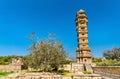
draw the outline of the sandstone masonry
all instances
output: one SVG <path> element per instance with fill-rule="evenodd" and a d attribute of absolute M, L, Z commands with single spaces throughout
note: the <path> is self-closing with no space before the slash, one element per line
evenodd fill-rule
<path fill-rule="evenodd" d="M 85 63 L 90 64 L 92 61 L 91 51 L 88 45 L 88 32 L 87 27 L 88 19 L 84 10 L 81 10 L 77 12 L 76 19 L 76 26 L 77 30 L 76 28 L 77 32 L 78 46 L 78 48 L 76 49 L 76 53 L 77 57 L 76 55 L 77 61 L 77 63 Z"/>

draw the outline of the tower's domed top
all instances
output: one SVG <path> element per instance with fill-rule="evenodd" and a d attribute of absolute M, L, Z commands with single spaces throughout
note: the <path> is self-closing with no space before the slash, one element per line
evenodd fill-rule
<path fill-rule="evenodd" d="M 77 14 L 80 13 L 84 13 L 86 12 L 82 9 L 80 9 L 77 13 Z"/>
<path fill-rule="evenodd" d="M 86 12 L 82 9 L 81 9 L 77 12 Z"/>

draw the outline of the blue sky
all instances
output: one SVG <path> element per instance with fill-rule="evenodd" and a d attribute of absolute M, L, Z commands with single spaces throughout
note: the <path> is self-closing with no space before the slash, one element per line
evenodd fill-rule
<path fill-rule="evenodd" d="M 26 49 L 32 44 L 27 40 L 31 32 L 35 32 L 37 36 L 42 39 L 46 37 L 49 32 L 52 33 L 56 34 L 58 39 L 62 42 L 63 42 L 65 48 L 70 55 L 76 55 L 75 51 L 77 47 L 77 38 L 75 22 L 76 12 L 80 10 L 80 9 L 84 9 L 86 11 L 88 18 L 88 23 L 89 41 L 89 45 L 92 51 L 92 55 L 95 57 L 102 57 L 103 51 L 109 49 L 116 47 L 120 47 L 120 20 L 120 0 L 0 0 L 0 56 L 11 55 L 26 55 L 30 52 Z"/>

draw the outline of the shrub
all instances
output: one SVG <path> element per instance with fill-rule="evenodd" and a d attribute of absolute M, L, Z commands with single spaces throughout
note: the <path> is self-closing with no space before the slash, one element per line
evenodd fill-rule
<path fill-rule="evenodd" d="M 59 74 L 63 74 L 68 72 L 70 71 L 62 69 L 58 71 Z"/>
<path fill-rule="evenodd" d="M 98 66 L 120 66 L 120 62 L 113 60 L 106 60 L 105 62 L 97 63 Z"/>

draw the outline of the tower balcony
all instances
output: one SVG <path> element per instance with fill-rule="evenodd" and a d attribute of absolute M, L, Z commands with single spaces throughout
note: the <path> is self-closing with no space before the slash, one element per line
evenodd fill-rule
<path fill-rule="evenodd" d="M 83 34 L 80 34 L 77 36 L 81 38 L 82 37 L 88 37 L 88 34 L 86 33 L 81 33 Z"/>
<path fill-rule="evenodd" d="M 78 27 L 76 27 L 76 29 L 81 30 L 87 30 L 87 26 L 85 25 L 78 25 Z"/>
<path fill-rule="evenodd" d="M 87 26 L 86 24 L 82 24 L 78 23 L 76 28 L 78 29 L 79 28 L 85 28 L 86 30 Z"/>
<path fill-rule="evenodd" d="M 78 39 L 88 39 L 88 37 L 86 36 L 82 36 L 84 37 L 78 37 Z"/>
<path fill-rule="evenodd" d="M 77 29 L 77 32 L 80 33 L 88 33 L 88 31 L 86 30 Z"/>
<path fill-rule="evenodd" d="M 84 26 L 87 27 L 87 22 L 84 20 L 84 21 L 81 20 L 78 20 L 76 21 L 76 25 L 78 27 L 80 26 L 81 27 L 81 26 Z M 85 21 L 85 22 L 84 22 Z"/>
<path fill-rule="evenodd" d="M 91 57 L 91 55 L 89 54 L 81 54 L 77 55 L 77 58 L 88 57 L 92 58 Z"/>
<path fill-rule="evenodd" d="M 90 51 L 90 48 L 88 47 L 79 47 L 76 51 L 76 52 L 85 51 Z"/>
<path fill-rule="evenodd" d="M 86 30 L 77 29 L 78 35 L 80 33 L 84 33 L 85 34 L 89 32 Z"/>
<path fill-rule="evenodd" d="M 78 14 L 75 20 L 75 21 L 79 21 L 77 20 L 82 19 L 87 20 L 87 16 L 84 14 Z"/>
<path fill-rule="evenodd" d="M 80 42 L 77 44 L 82 45 L 88 45 L 88 41 L 84 42 Z"/>
<path fill-rule="evenodd" d="M 83 24 L 78 26 L 81 28 L 86 28 L 87 27 L 86 24 Z"/>
<path fill-rule="evenodd" d="M 91 53 L 90 52 L 86 53 L 79 53 L 78 51 L 77 56 L 77 58 L 84 57 L 91 57 Z"/>
<path fill-rule="evenodd" d="M 78 43 L 88 43 L 88 39 L 87 38 L 83 38 L 83 40 L 81 37 L 79 40 L 78 38 Z"/>

